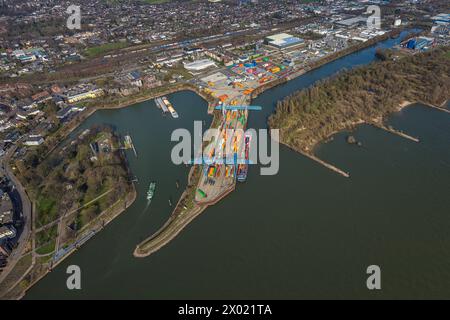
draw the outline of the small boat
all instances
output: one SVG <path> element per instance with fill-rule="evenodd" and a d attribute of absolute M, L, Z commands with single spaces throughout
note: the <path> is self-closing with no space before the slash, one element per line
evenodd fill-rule
<path fill-rule="evenodd" d="M 147 200 L 150 201 L 151 201 L 154 195 L 156 187 L 156 182 L 151 182 L 149 186 L 149 188 L 147 194 Z"/>

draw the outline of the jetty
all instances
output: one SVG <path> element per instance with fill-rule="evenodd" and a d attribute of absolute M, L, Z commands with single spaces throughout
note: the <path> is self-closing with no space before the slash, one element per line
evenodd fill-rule
<path fill-rule="evenodd" d="M 136 157 L 138 157 L 137 152 L 132 140 L 131 135 L 127 135 L 125 136 L 124 145 L 125 149 L 132 149 Z"/>
<path fill-rule="evenodd" d="M 304 156 L 316 162 L 333 171 L 347 178 L 351 177 L 350 176 L 350 174 L 323 160 L 310 153 L 305 152 L 300 150 L 293 150 L 300 153 Z"/>
<path fill-rule="evenodd" d="M 431 104 L 420 101 L 419 102 L 419 103 L 430 108 L 444 112 L 450 114 L 450 110 L 445 108 L 444 105 L 445 107 L 446 102 L 443 103 L 441 107 L 436 106 Z"/>
<path fill-rule="evenodd" d="M 380 124 L 371 124 L 380 129 L 391 133 L 409 140 L 417 143 L 420 142 L 419 138 L 415 137 L 414 137 L 403 132 L 390 127 L 385 126 Z"/>

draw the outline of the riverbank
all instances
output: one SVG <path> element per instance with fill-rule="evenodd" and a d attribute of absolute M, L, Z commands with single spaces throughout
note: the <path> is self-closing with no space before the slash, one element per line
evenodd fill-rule
<path fill-rule="evenodd" d="M 93 237 L 101 231 L 111 222 L 129 208 L 134 202 L 137 196 L 136 190 L 133 185 L 132 191 L 125 197 L 119 200 L 103 212 L 94 223 L 94 225 L 86 226 L 86 229 L 82 236 L 77 237 L 80 240 L 84 240 L 75 246 L 56 262 L 52 264 L 51 260 L 53 253 L 47 257 L 37 257 L 36 260 L 40 258 L 47 261 L 38 265 L 34 264 L 27 271 L 16 283 L 15 286 L 6 292 L 2 299 L 15 300 L 21 300 L 31 288 L 72 254 L 79 249 Z M 32 278 L 26 281 L 31 281 L 26 285 L 22 282 L 28 277 Z"/>
<path fill-rule="evenodd" d="M 365 42 L 360 43 L 349 47 L 313 62 L 309 65 L 294 71 L 285 77 L 278 79 L 262 85 L 254 90 L 251 95 L 251 98 L 254 99 L 264 92 L 279 85 L 286 83 L 299 77 L 309 72 L 319 68 L 329 63 L 337 60 L 351 54 L 372 46 L 380 42 L 388 39 L 394 37 L 399 36 L 403 29 L 403 28 L 399 29 L 394 29 L 389 32 L 379 36 L 373 38 Z"/>
<path fill-rule="evenodd" d="M 166 95 L 186 90 L 191 91 L 197 94 L 207 101 L 209 105 L 215 104 L 219 99 L 214 98 L 208 94 L 201 90 L 195 86 L 187 83 L 171 87 L 170 87 L 161 91 L 155 92 L 151 92 L 140 97 L 132 99 L 125 99 L 125 101 L 120 101 L 102 105 L 100 106 L 96 103 L 94 107 L 95 110 L 104 109 L 118 109 L 128 107 L 135 104 L 140 103 Z"/>
<path fill-rule="evenodd" d="M 20 299 L 25 293 L 30 288 L 47 274 L 54 268 L 62 262 L 76 250 L 93 236 L 102 230 L 106 225 L 123 212 L 134 202 L 137 196 L 136 189 L 133 183 L 133 187 L 132 193 L 128 195 L 124 198 L 125 206 L 120 206 L 116 203 L 100 215 L 105 218 L 101 225 L 96 224 L 95 226 L 91 225 L 85 228 L 86 230 L 85 235 L 77 238 L 84 239 L 81 244 L 68 251 L 60 258 L 55 262 L 51 264 L 47 261 L 43 262 L 47 267 L 36 269 L 34 264 L 20 277 L 20 281 L 9 289 L 6 293 L 8 299 Z M 67 124 L 62 130 L 58 131 L 52 136 L 52 140 L 48 139 L 49 145 L 44 158 L 61 145 L 69 136 L 73 132 L 92 115 L 98 110 L 111 109 L 120 109 L 164 95 L 186 90 L 194 92 L 208 102 L 208 110 L 212 110 L 217 102 L 216 100 L 197 88 L 189 84 L 183 84 L 183 85 L 170 88 L 161 92 L 148 94 L 137 99 L 132 99 L 115 104 L 103 105 L 96 104 L 97 100 L 94 100 L 95 105 L 89 107 L 75 119 Z M 22 281 L 30 276 L 32 279 L 26 281 L 32 283 L 26 286 Z M 35 230 L 36 228 L 33 224 L 32 229 Z"/>
<path fill-rule="evenodd" d="M 334 135 L 340 132 L 348 130 L 351 131 L 355 130 L 359 125 L 366 124 L 371 125 L 376 127 L 398 135 L 404 138 L 415 142 L 419 142 L 419 139 L 406 134 L 400 131 L 384 126 L 384 119 L 393 113 L 389 113 L 381 117 L 375 118 L 371 121 L 366 121 L 362 120 L 353 122 L 351 125 L 346 126 L 342 129 L 337 130 L 332 132 L 329 136 L 313 145 L 312 150 L 314 150 L 317 146 L 319 144 L 329 139 Z M 444 112 L 450 113 L 450 110 L 445 107 L 449 100 L 446 100 L 438 106 L 433 105 L 422 101 L 412 101 L 403 100 L 396 109 L 395 113 L 401 112 L 404 109 L 416 104 L 420 104 L 427 107 Z M 304 153 L 304 150 L 295 150 L 299 152 Z M 281 143 L 287 146 L 292 149 L 291 147 L 283 143 Z"/>
<path fill-rule="evenodd" d="M 294 149 L 306 152 L 311 152 L 317 144 L 327 139 L 337 132 L 344 130 L 353 130 L 356 125 L 363 123 L 370 124 L 418 143 L 419 139 L 384 125 L 384 119 L 392 113 L 397 112 L 413 101 L 421 102 L 436 107 L 448 99 L 448 90 L 450 86 L 450 79 L 448 75 L 448 66 L 445 62 L 449 47 L 437 47 L 432 50 L 412 56 L 403 57 L 400 61 L 391 60 L 381 61 L 340 73 L 324 81 L 296 91 L 278 102 L 275 113 L 269 117 L 269 127 L 280 129 L 280 140 Z M 391 90 L 395 86 L 399 87 L 398 91 Z"/>
<path fill-rule="evenodd" d="M 159 92 L 153 92 L 146 94 L 141 97 L 132 99 L 126 99 L 123 101 L 119 100 L 111 103 L 100 105 L 98 99 L 94 100 L 87 106 L 85 111 L 71 123 L 66 127 L 63 136 L 66 137 L 72 132 L 79 127 L 79 125 L 83 122 L 98 110 L 110 110 L 126 108 L 138 103 L 141 103 L 162 96 L 186 90 L 187 91 L 191 91 L 197 94 L 201 97 L 208 102 L 208 112 L 212 114 L 213 109 L 218 102 L 218 99 L 212 97 L 205 92 L 190 84 L 184 84 L 168 88 Z"/>
<path fill-rule="evenodd" d="M 124 152 L 119 146 L 120 137 L 114 133 L 103 128 L 91 130 L 92 139 L 86 134 L 81 138 L 65 142 L 62 149 L 51 155 L 52 163 L 56 163 L 49 173 L 41 177 L 41 167 L 47 165 L 44 161 L 39 166 L 27 169 L 26 176 L 18 175 L 21 180 L 28 181 L 27 188 L 32 195 L 33 205 L 33 218 L 31 227 L 33 232 L 33 246 L 28 253 L 32 256 L 32 265 L 24 273 L 17 273 L 17 281 L 10 282 L 2 297 L 9 299 L 14 299 L 20 296 L 40 279 L 127 209 L 135 201 L 137 194 L 136 188 L 132 180 L 131 170 Z M 71 157 L 74 153 L 78 155 L 90 145 L 102 138 L 102 143 L 109 146 L 106 150 L 101 148 L 96 155 L 96 160 L 82 158 L 86 160 L 83 164 L 83 173 L 74 169 L 67 175 L 54 173 L 61 171 L 61 166 L 69 168 L 78 164 L 79 158 Z M 63 194 L 54 199 L 55 190 L 73 190 L 74 192 Z M 42 207 L 41 203 L 49 203 L 56 209 L 38 210 L 34 209 Z M 103 186 L 107 191 L 98 196 L 97 190 Z M 87 189 L 83 192 L 78 192 L 80 184 Z M 41 255 L 40 248 L 47 248 Z M 51 212 L 62 212 L 54 216 Z M 65 149 L 68 144 L 72 149 Z M 63 183 L 59 180 L 68 181 Z M 86 181 L 87 176 L 90 180 Z"/>
<path fill-rule="evenodd" d="M 134 257 L 139 258 L 143 258 L 148 256 L 157 251 L 172 241 L 181 231 L 210 206 L 214 205 L 227 196 L 235 190 L 235 184 L 234 186 L 224 193 L 223 193 L 221 197 L 210 203 L 202 205 L 194 204 L 194 207 L 190 210 L 177 214 L 177 207 L 174 211 L 167 222 L 155 233 L 137 245 L 133 253 Z M 183 196 L 179 199 L 182 200 Z"/>
<path fill-rule="evenodd" d="M 209 94 L 195 86 L 191 84 L 186 83 L 178 86 L 174 86 L 157 92 L 152 92 L 145 94 L 141 97 L 132 99 L 125 99 L 125 101 L 119 101 L 99 106 L 97 99 L 92 102 L 92 106 L 88 106 L 86 111 L 77 119 L 73 125 L 70 125 L 68 135 L 80 125 L 81 123 L 98 110 L 105 109 L 119 109 L 128 107 L 137 103 L 141 103 L 162 96 L 186 90 L 194 92 L 208 102 L 208 113 L 213 114 L 215 106 L 219 103 L 219 99 L 213 97 Z M 316 69 L 326 64 L 336 60 L 374 45 L 391 37 L 398 36 L 404 29 L 395 29 L 383 35 L 374 38 L 362 43 L 350 47 L 335 53 L 330 56 L 326 56 L 314 62 L 310 65 L 294 72 L 286 77 L 261 85 L 252 92 L 251 99 L 254 99 L 264 92 L 270 89 L 285 83 L 296 78 Z"/>
<path fill-rule="evenodd" d="M 169 218 L 163 226 L 154 233 L 137 245 L 133 253 L 134 256 L 140 258 L 147 257 L 167 244 L 171 241 L 192 221 L 209 207 L 215 204 L 232 192 L 235 188 L 235 183 L 219 197 L 212 202 L 199 204 L 195 200 L 195 195 L 197 191 L 197 187 L 201 177 L 202 172 L 200 165 L 193 165 L 188 175 L 188 186 L 181 196 L 173 210 Z M 214 117 L 211 123 L 211 128 L 218 124 L 217 123 L 221 116 L 221 113 L 214 113 Z"/>
<path fill-rule="evenodd" d="M 334 131 L 324 139 L 316 142 L 312 147 L 310 151 L 306 151 L 283 142 L 279 142 L 295 152 L 297 152 L 310 159 L 341 175 L 348 178 L 350 177 L 350 173 L 338 168 L 332 164 L 326 162 L 316 157 L 314 151 L 318 145 L 332 138 L 336 134 L 343 131 L 352 131 L 356 130 L 358 126 L 364 124 L 371 125 L 377 128 L 388 132 L 417 143 L 421 141 L 419 139 L 389 126 L 384 125 L 384 118 L 385 118 L 393 113 L 389 113 L 388 115 L 384 115 L 383 118 L 374 119 L 374 121 L 357 121 L 345 126 L 338 130 Z M 403 100 L 398 106 L 396 112 L 399 112 L 408 107 L 419 103 L 426 107 L 445 112 L 450 114 L 450 110 L 444 107 L 447 104 L 448 100 L 444 101 L 439 107 L 419 101 L 414 102 Z"/>

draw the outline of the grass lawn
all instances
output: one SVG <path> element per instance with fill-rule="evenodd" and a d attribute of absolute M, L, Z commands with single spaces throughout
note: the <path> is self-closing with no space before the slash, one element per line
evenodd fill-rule
<path fill-rule="evenodd" d="M 36 248 L 36 253 L 42 255 L 50 254 L 51 253 L 55 250 L 55 240 L 53 240 L 48 243 L 44 245 L 37 249 Z"/>
<path fill-rule="evenodd" d="M 86 56 L 90 58 L 93 58 L 99 56 L 108 52 L 124 48 L 130 45 L 126 42 L 116 42 L 114 43 L 108 43 L 98 46 L 87 48 L 85 51 Z"/>
<path fill-rule="evenodd" d="M 44 247 L 49 243 L 54 241 L 57 235 L 57 225 L 54 225 L 50 227 L 37 233 L 36 234 L 36 246 L 39 247 Z M 41 248 L 37 249 L 40 250 Z"/>
<path fill-rule="evenodd" d="M 41 196 L 40 196 L 37 201 L 38 220 L 38 224 L 42 226 L 53 221 L 57 218 L 57 211 L 56 200 L 49 198 Z"/>

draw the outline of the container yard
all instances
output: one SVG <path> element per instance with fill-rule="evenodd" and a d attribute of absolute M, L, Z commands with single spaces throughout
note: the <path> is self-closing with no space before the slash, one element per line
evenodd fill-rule
<path fill-rule="evenodd" d="M 245 108 L 240 106 L 248 104 L 249 98 L 241 93 L 240 95 L 231 97 L 223 97 L 223 120 L 219 127 L 220 133 L 218 139 L 211 142 L 204 150 L 204 154 L 207 158 L 203 167 L 203 173 L 200 179 L 197 191 L 195 197 L 195 201 L 200 204 L 205 204 L 213 202 L 229 191 L 230 189 L 235 187 L 236 180 L 239 175 L 239 181 L 245 181 L 248 169 L 247 163 L 248 155 L 248 150 L 250 141 L 248 137 L 244 137 L 243 133 L 246 127 L 249 111 Z M 229 105 L 225 109 L 225 104 L 229 104 L 234 100 L 237 105 L 236 109 Z"/>

